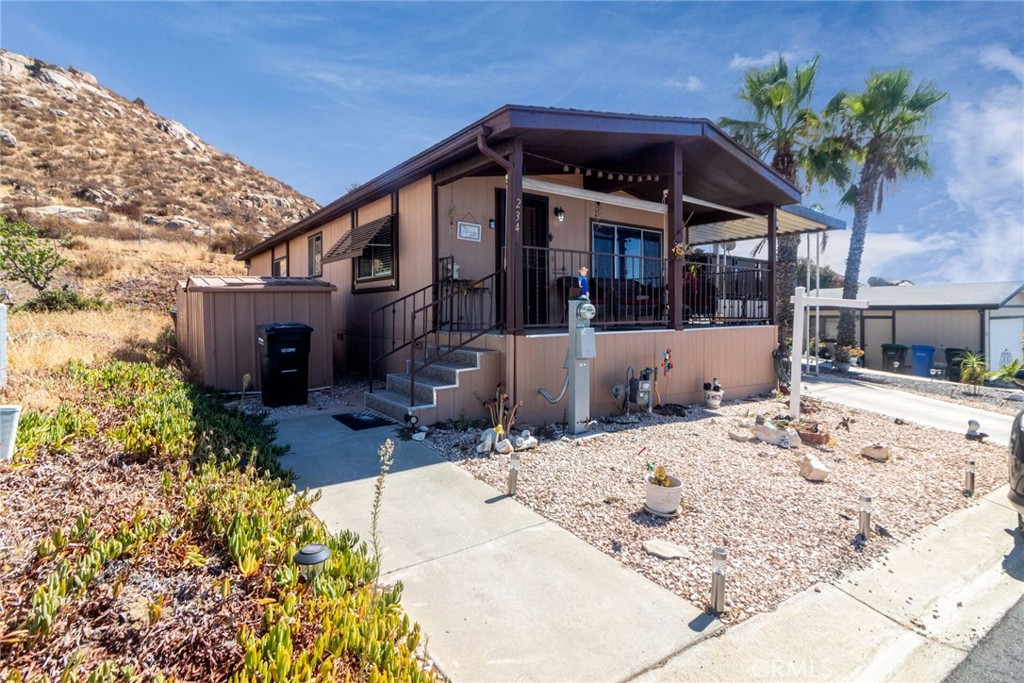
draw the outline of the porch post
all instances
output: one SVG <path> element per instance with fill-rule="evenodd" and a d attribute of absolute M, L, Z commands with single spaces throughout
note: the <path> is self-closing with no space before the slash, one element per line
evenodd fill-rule
<path fill-rule="evenodd" d="M 767 217 L 767 225 L 768 229 L 767 240 L 769 277 L 768 309 L 770 324 L 778 325 L 777 310 L 777 263 L 776 259 L 777 239 L 777 208 L 773 204 L 769 209 Z M 794 338 L 794 345 L 798 342 Z"/>
<path fill-rule="evenodd" d="M 673 249 L 674 244 L 685 244 L 686 238 L 684 232 L 683 187 L 683 164 L 682 149 L 679 143 L 671 143 L 671 165 L 672 171 L 669 179 L 667 212 L 668 216 L 668 236 L 671 241 L 669 245 L 668 295 L 669 313 L 669 328 L 678 330 L 683 328 L 683 266 L 685 256 L 676 256 Z"/>
<path fill-rule="evenodd" d="M 508 159 L 510 166 L 507 175 L 506 225 L 505 254 L 506 301 L 506 332 L 514 334 L 523 332 L 524 308 L 522 285 L 523 240 L 522 228 L 523 214 L 523 148 L 521 139 L 517 138 L 512 141 L 512 148 Z"/>

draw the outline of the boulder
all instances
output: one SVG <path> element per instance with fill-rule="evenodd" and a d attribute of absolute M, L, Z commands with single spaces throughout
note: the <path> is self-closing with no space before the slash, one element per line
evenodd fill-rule
<path fill-rule="evenodd" d="M 480 442 L 477 446 L 477 453 L 484 454 L 490 453 L 493 449 L 496 438 L 496 431 L 492 428 L 484 430 L 481 434 L 481 438 Z"/>
<path fill-rule="evenodd" d="M 1024 392 L 1016 391 L 1018 392 L 1013 392 L 1006 396 L 1006 400 L 1011 401 L 1017 401 L 1019 402 L 1024 401 Z"/>
<path fill-rule="evenodd" d="M 80 86 L 70 75 L 57 67 L 52 67 L 48 68 L 41 68 L 37 70 L 35 74 L 37 79 L 44 83 L 54 85 L 67 90 L 78 90 Z"/>
<path fill-rule="evenodd" d="M 14 148 L 18 147 L 18 142 L 11 132 L 4 128 L 0 127 L 0 146 L 6 146 Z"/>
<path fill-rule="evenodd" d="M 650 539 L 644 541 L 643 546 L 647 553 L 662 559 L 676 559 L 689 556 L 687 550 L 682 546 L 666 541 L 658 539 Z"/>
<path fill-rule="evenodd" d="M 193 219 L 178 215 L 176 215 L 166 221 L 164 225 L 170 229 L 197 229 L 199 226 L 199 222 Z"/>
<path fill-rule="evenodd" d="M 494 446 L 494 450 L 498 453 L 504 455 L 510 454 L 515 450 L 510 440 L 508 439 L 504 439 L 497 442 Z"/>
<path fill-rule="evenodd" d="M 18 94 L 14 96 L 15 101 L 23 108 L 38 108 L 42 106 L 39 99 L 23 94 Z"/>
<path fill-rule="evenodd" d="M 51 206 L 25 208 L 24 212 L 36 218 L 43 218 L 54 217 L 81 220 L 95 220 L 103 212 L 99 209 L 91 207 L 73 207 L 61 205 L 50 205 Z"/>
<path fill-rule="evenodd" d="M 891 457 L 891 447 L 886 444 L 874 444 L 872 445 L 866 446 L 861 449 L 861 455 L 877 462 L 887 462 Z"/>
<path fill-rule="evenodd" d="M 779 428 L 766 421 L 765 423 L 756 425 L 752 430 L 753 435 L 757 437 L 760 441 L 788 448 L 800 442 L 799 435 L 795 429 L 789 428 Z"/>
<path fill-rule="evenodd" d="M 48 113 L 56 117 L 66 117 L 68 113 L 60 109 L 52 108 L 48 108 Z"/>
<path fill-rule="evenodd" d="M 418 442 L 423 442 L 426 438 L 426 433 L 422 432 L 417 432 L 411 435 L 411 439 Z"/>
<path fill-rule="evenodd" d="M 825 481 L 830 473 L 830 469 L 813 455 L 807 454 L 802 457 L 799 462 L 799 472 L 801 476 L 810 481 Z"/>

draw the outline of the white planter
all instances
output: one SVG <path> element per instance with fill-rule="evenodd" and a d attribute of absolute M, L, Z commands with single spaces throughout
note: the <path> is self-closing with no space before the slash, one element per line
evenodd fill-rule
<path fill-rule="evenodd" d="M 850 362 L 842 361 L 835 361 L 834 366 L 834 372 L 841 374 L 846 374 L 850 370 L 851 364 Z"/>
<path fill-rule="evenodd" d="M 672 486 L 666 487 L 653 484 L 649 476 L 646 480 L 646 507 L 653 513 L 667 516 L 674 515 L 677 511 L 681 502 L 682 484 L 681 480 L 673 476 L 667 475 Z"/>
<path fill-rule="evenodd" d="M 18 424 L 21 410 L 21 406 L 15 405 L 8 405 L 6 406 L 0 406 L 0 460 L 9 460 L 13 458 Z"/>
<path fill-rule="evenodd" d="M 724 393 L 723 391 L 709 391 L 704 392 L 706 406 L 712 408 L 720 408 Z"/>

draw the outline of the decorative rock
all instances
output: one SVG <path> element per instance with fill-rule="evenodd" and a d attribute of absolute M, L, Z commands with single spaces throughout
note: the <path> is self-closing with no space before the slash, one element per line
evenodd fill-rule
<path fill-rule="evenodd" d="M 643 541 L 643 546 L 646 552 L 656 557 L 663 559 L 676 559 L 688 556 L 688 553 L 684 547 L 659 539 L 651 539 Z"/>
<path fill-rule="evenodd" d="M 425 433 L 429 431 L 429 427 L 425 426 L 420 426 L 418 429 L 419 432 L 421 432 Z"/>
<path fill-rule="evenodd" d="M 810 481 L 822 481 L 826 480 L 830 473 L 830 469 L 822 463 L 813 455 L 807 454 L 802 457 L 799 462 L 799 472 L 801 476 Z"/>
<path fill-rule="evenodd" d="M 784 447 L 788 448 L 792 444 L 799 442 L 799 435 L 796 430 L 789 428 L 778 428 L 766 422 L 767 423 L 757 425 L 752 429 L 752 433 L 761 441 L 781 446 L 783 445 L 783 440 L 788 441 Z"/>
<path fill-rule="evenodd" d="M 738 431 L 731 430 L 727 433 L 731 439 L 738 442 L 746 442 L 750 441 L 750 437 L 749 433 L 740 432 Z"/>
<path fill-rule="evenodd" d="M 741 428 L 751 429 L 757 424 L 754 419 L 748 418 L 740 418 L 736 423 L 737 426 Z"/>
<path fill-rule="evenodd" d="M 891 457 L 891 447 L 886 444 L 874 444 L 872 445 L 863 447 L 861 450 L 861 455 L 877 462 L 887 462 Z"/>
<path fill-rule="evenodd" d="M 494 449 L 497 453 L 505 455 L 512 453 L 515 450 L 512 444 L 508 439 L 504 439 L 499 441 L 494 445 Z"/>
<path fill-rule="evenodd" d="M 411 439 L 415 441 L 421 442 L 425 441 L 426 437 L 426 432 L 417 432 L 411 435 Z"/>
<path fill-rule="evenodd" d="M 515 450 L 527 450 L 535 448 L 540 444 L 535 437 L 529 436 L 524 438 L 520 436 L 514 439 L 514 444 Z"/>
<path fill-rule="evenodd" d="M 494 443 L 496 439 L 496 432 L 492 427 L 483 431 L 481 435 L 481 440 L 477 447 L 477 453 L 490 453 L 493 449 Z"/>
<path fill-rule="evenodd" d="M 1011 393 L 1006 396 L 1006 400 L 1011 401 L 1024 401 L 1024 392 L 1017 391 Z"/>

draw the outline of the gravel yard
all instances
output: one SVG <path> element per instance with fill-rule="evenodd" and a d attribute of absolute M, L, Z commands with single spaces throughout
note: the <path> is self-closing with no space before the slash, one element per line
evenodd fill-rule
<path fill-rule="evenodd" d="M 709 593 L 712 547 L 720 545 L 729 549 L 728 610 L 724 620 L 736 622 L 773 609 L 782 601 L 818 581 L 828 581 L 883 554 L 897 542 L 942 517 L 973 502 L 961 493 L 965 460 L 977 460 L 977 497 L 1006 482 L 1006 447 L 970 442 L 959 436 L 912 424 L 897 425 L 891 418 L 826 403 L 811 417 L 829 429 L 836 442 L 832 447 L 802 446 L 791 451 L 761 442 L 736 442 L 728 431 L 750 432 L 735 425 L 760 413 L 772 417 L 787 412 L 782 401 L 767 399 L 727 403 L 715 412 L 696 406 L 687 407 L 685 418 L 660 414 L 601 422 L 597 428 L 608 433 L 581 442 L 549 434 L 535 450 L 523 452 L 516 499 L 645 576 L 703 608 Z M 436 428 L 429 430 L 427 445 L 497 489 L 504 490 L 510 458 L 501 455 L 479 456 L 474 451 L 480 431 Z M 662 464 L 683 482 L 682 514 L 673 519 L 660 519 L 643 512 L 646 461 Z M 874 532 L 866 548 L 859 550 L 852 544 L 857 532 L 858 501 L 861 491 L 874 494 L 875 522 L 892 535 Z M 798 459 L 811 452 L 832 470 L 824 484 L 805 481 L 798 473 Z M 684 557 L 667 561 L 648 554 L 642 546 L 647 539 L 659 539 L 683 546 Z M 861 457 L 861 447 L 881 442 L 893 445 L 893 459 L 883 464 Z M 836 427 L 844 417 L 853 417 L 849 432 Z"/>

